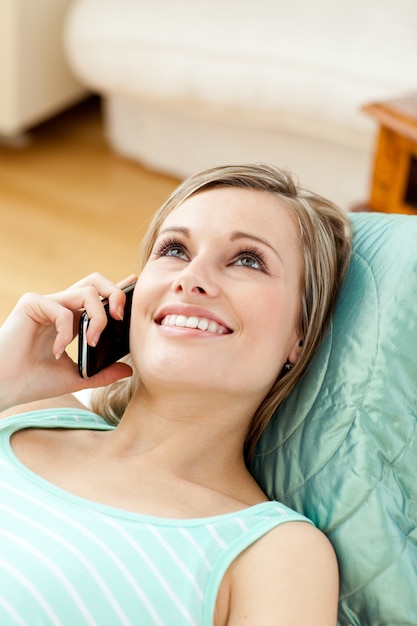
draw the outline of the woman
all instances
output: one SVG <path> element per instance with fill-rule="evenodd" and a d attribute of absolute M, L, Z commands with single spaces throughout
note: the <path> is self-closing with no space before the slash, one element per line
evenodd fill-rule
<path fill-rule="evenodd" d="M 303 517 L 281 505 L 269 502 L 247 470 L 245 461 L 276 407 L 292 390 L 324 334 L 350 253 L 349 221 L 332 203 L 298 188 L 287 174 L 267 164 L 217 168 L 186 180 L 156 214 L 143 244 L 143 262 L 133 298 L 130 342 L 132 374 L 129 364 L 117 363 L 85 383 L 64 350 L 73 337 L 74 319 L 84 307 L 91 318 L 88 340 L 94 346 L 106 322 L 100 297 L 109 297 L 112 317 L 122 317 L 124 296 L 118 287 L 99 275 L 90 276 L 68 290 L 48 297 L 23 296 L 2 328 L 0 336 L 2 408 L 8 409 L 0 438 L 2 472 L 1 579 L 1 624 L 203 624 L 207 625 L 278 624 L 334 625 L 337 620 L 337 564 L 328 540 Z M 122 378 L 94 403 L 107 422 L 83 409 L 70 393 L 86 386 L 103 386 Z M 108 421 L 121 419 L 115 428 Z"/>

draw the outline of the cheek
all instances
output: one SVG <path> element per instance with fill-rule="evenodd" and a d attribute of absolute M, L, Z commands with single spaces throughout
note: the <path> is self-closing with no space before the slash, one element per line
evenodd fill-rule
<path fill-rule="evenodd" d="M 135 351 L 135 347 L 139 344 L 142 345 L 144 340 L 144 329 L 147 311 L 149 311 L 149 306 L 153 299 L 152 294 L 152 286 L 151 282 L 147 280 L 147 277 L 141 274 L 136 285 L 132 303 L 130 334 L 130 344 L 132 357 Z"/>
<path fill-rule="evenodd" d="M 299 299 L 291 294 L 283 293 L 278 297 L 263 301 L 268 303 L 268 305 L 257 305 L 253 307 L 253 316 L 256 321 L 255 331 L 257 338 L 256 343 L 260 350 L 264 350 L 265 360 L 268 357 L 269 364 L 275 360 L 278 367 L 281 362 L 284 363 L 288 357 L 291 350 L 298 337 L 299 315 Z M 262 302 L 260 297 L 258 303 Z"/>
<path fill-rule="evenodd" d="M 135 313 L 144 315 L 155 301 L 157 296 L 163 290 L 163 283 L 160 277 L 159 277 L 146 266 L 138 278 L 135 289 L 132 308 L 132 314 Z"/>
<path fill-rule="evenodd" d="M 146 346 L 156 339 L 152 333 L 153 321 L 157 308 L 163 301 L 169 288 L 169 284 L 153 270 L 145 266 L 144 270 L 140 274 L 136 285 L 132 303 L 132 310 L 130 334 L 130 342 L 131 354 L 134 359 L 139 357 L 142 353 L 146 353 Z"/>

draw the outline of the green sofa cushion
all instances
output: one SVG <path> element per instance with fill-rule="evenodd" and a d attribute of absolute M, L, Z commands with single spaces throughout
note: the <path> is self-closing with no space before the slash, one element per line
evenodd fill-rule
<path fill-rule="evenodd" d="M 417 216 L 407 216 L 363 213 L 351 215 L 354 231 L 354 250 L 349 270 L 341 290 L 330 330 L 319 351 L 292 395 L 278 410 L 258 445 L 251 469 L 270 498 L 277 499 L 307 516 L 327 534 L 337 553 L 341 575 L 339 625 L 400 626 L 417 625 L 417 264 Z"/>

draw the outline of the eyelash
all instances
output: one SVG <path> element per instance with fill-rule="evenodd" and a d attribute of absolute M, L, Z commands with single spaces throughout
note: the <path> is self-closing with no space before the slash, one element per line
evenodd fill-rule
<path fill-rule="evenodd" d="M 265 256 L 261 250 L 254 246 L 246 247 L 241 249 L 238 253 L 235 258 L 236 260 L 245 256 L 251 258 L 259 264 L 259 271 L 264 271 L 262 272 L 268 273 L 268 268 Z"/>
<path fill-rule="evenodd" d="M 155 256 L 159 258 L 160 257 L 167 256 L 169 252 L 175 249 L 179 249 L 185 251 L 186 247 L 177 240 L 172 238 L 162 240 L 155 248 L 154 251 Z"/>
<path fill-rule="evenodd" d="M 243 257 L 249 257 L 259 264 L 259 270 L 268 273 L 268 268 L 265 256 L 261 250 L 254 246 L 250 246 L 248 247 L 242 247 L 234 258 L 233 262 L 235 262 Z M 161 241 L 154 249 L 154 255 L 158 258 L 168 256 L 170 251 L 177 249 L 187 254 L 187 250 L 185 246 L 177 240 L 173 238 L 169 238 Z M 249 267 L 248 267 L 248 269 L 254 269 Z"/>

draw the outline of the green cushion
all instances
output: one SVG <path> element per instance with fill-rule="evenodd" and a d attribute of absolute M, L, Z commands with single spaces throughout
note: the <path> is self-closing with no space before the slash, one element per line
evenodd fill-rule
<path fill-rule="evenodd" d="M 337 552 L 341 573 L 339 625 L 415 626 L 417 622 L 417 292 L 417 216 L 407 216 L 363 213 L 351 215 L 354 231 L 354 250 L 349 270 L 341 290 L 331 328 L 319 351 L 291 397 L 280 407 L 262 438 L 252 462 L 252 471 L 270 498 L 275 498 L 309 517 L 327 534 Z"/>

